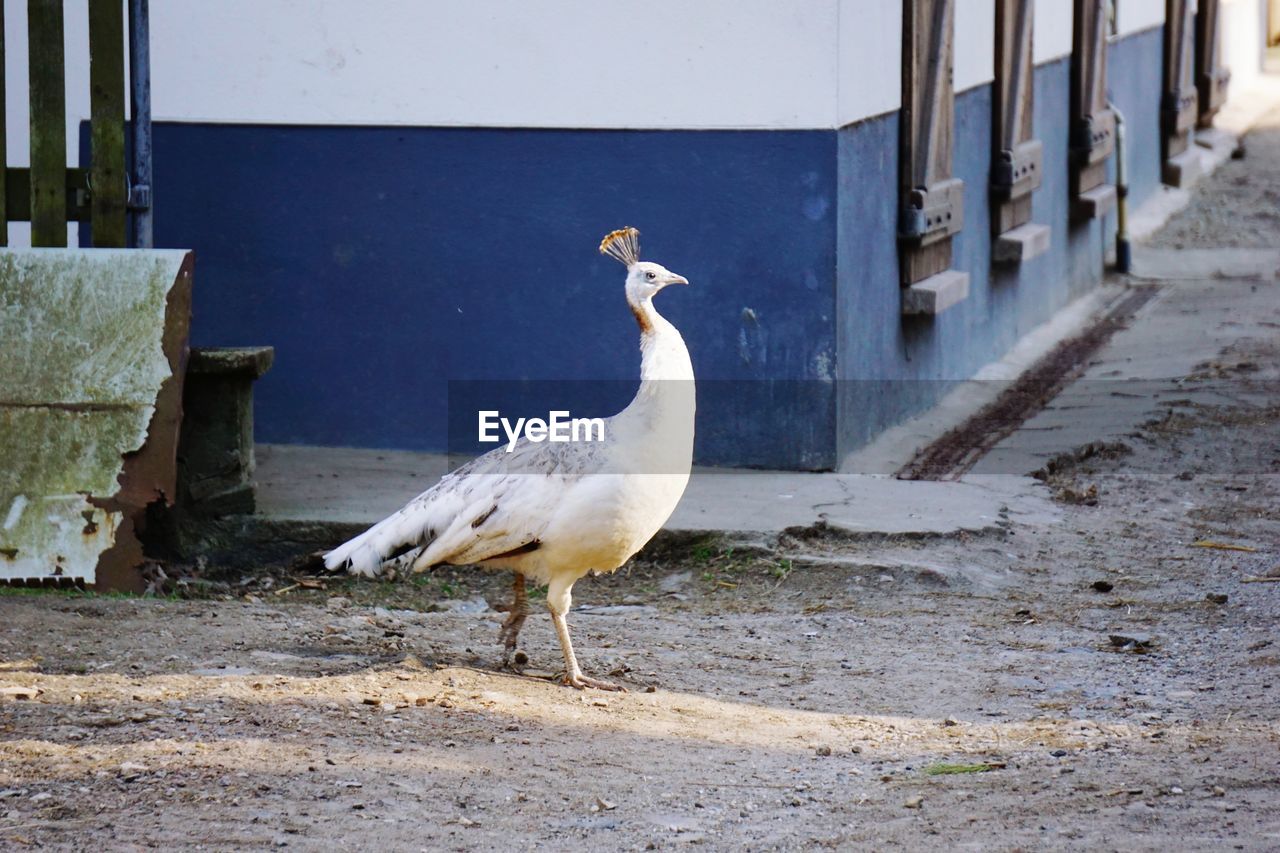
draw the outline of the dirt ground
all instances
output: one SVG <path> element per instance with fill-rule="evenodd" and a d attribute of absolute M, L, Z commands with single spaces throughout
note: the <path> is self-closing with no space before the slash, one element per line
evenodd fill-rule
<path fill-rule="evenodd" d="M 966 538 L 869 542 L 814 531 L 786 538 L 773 550 L 743 550 L 712 540 L 579 584 L 570 620 L 585 670 L 624 682 L 628 694 L 571 691 L 548 680 L 560 659 L 548 617 L 531 617 L 522 637 L 531 667 L 522 675 L 499 670 L 497 603 L 506 599 L 506 578 L 453 569 L 397 584 L 327 580 L 324 589 L 296 587 L 287 575 L 195 599 L 137 599 L 42 593 L 0 596 L 0 847 L 67 849 L 667 849 L 695 843 L 716 849 L 902 848 L 1003 849 L 1280 849 L 1280 397 L 1274 379 L 1280 342 L 1252 348 L 1238 387 L 1269 405 L 1176 405 L 1119 444 L 1064 458 L 1047 477 L 1064 519 L 1048 527 L 1007 526 Z M 1263 147 L 1250 139 L 1250 165 Z"/>
<path fill-rule="evenodd" d="M 1280 241 L 1280 109 L 1263 117 L 1245 138 L 1240 150 L 1245 156 L 1225 162 L 1211 178 L 1193 189 L 1193 203 L 1174 217 L 1151 241 L 1152 245 L 1163 248 L 1277 248 Z"/>

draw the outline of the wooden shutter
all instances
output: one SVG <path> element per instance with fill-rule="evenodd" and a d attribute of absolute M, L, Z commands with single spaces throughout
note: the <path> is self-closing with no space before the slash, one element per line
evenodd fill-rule
<path fill-rule="evenodd" d="M 1193 73 L 1194 12 L 1191 0 L 1166 0 L 1166 21 L 1164 31 L 1163 95 L 1161 113 L 1163 160 L 1163 181 L 1174 186 L 1186 186 L 1198 173 L 1198 158 L 1194 151 L 1189 152 L 1192 131 L 1197 119 L 1197 95 Z"/>
<path fill-rule="evenodd" d="M 1198 123 L 1200 127 L 1210 127 L 1214 116 L 1226 100 L 1231 71 L 1221 66 L 1220 35 L 1220 0 L 1199 0 L 1195 32 L 1195 79 L 1198 95 Z"/>
<path fill-rule="evenodd" d="M 955 0 L 908 0 L 904 1 L 902 100 L 900 123 L 900 213 L 899 230 L 904 314 L 929 314 L 939 312 L 967 296 L 968 276 L 951 270 L 951 237 L 963 226 L 963 182 L 952 176 L 954 112 L 953 69 L 954 14 Z"/>
<path fill-rule="evenodd" d="M 1042 183 L 1043 163 L 1043 144 L 1033 137 L 1034 75 L 1033 52 L 1034 0 L 997 0 L 995 11 L 995 72 L 993 116 L 993 160 L 991 173 L 993 249 L 996 261 L 1022 261 L 1048 247 L 1048 227 L 1030 225 L 1032 194 Z"/>
<path fill-rule="evenodd" d="M 1114 187 L 1106 184 L 1105 165 L 1115 145 L 1115 118 L 1107 103 L 1106 84 L 1107 30 L 1105 0 L 1075 0 L 1074 14 L 1071 95 L 1071 187 L 1074 215 L 1078 218 L 1091 218 L 1103 215 L 1114 206 L 1116 195 Z"/>

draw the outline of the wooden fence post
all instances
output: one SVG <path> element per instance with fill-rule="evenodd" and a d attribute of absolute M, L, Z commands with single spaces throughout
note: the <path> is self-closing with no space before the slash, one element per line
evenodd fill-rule
<path fill-rule="evenodd" d="M 64 64 L 63 0 L 28 0 L 30 95 L 30 200 L 31 240 L 33 246 L 62 247 L 67 246 L 67 166 Z"/>
<path fill-rule="evenodd" d="M 7 185 L 7 147 L 5 143 L 7 139 L 6 102 L 6 87 L 4 33 L 4 3 L 0 0 L 0 246 L 8 246 Z"/>
<path fill-rule="evenodd" d="M 91 95 L 91 151 L 90 184 L 92 243 L 95 247 L 124 247 L 126 243 L 126 217 L 127 187 L 124 142 L 124 29 L 122 8 L 119 0 L 89 0 L 90 81 Z"/>

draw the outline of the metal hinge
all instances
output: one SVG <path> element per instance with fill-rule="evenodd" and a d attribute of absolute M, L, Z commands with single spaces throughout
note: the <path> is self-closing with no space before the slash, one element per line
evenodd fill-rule
<path fill-rule="evenodd" d="M 1201 106 L 1202 110 L 1217 110 L 1225 101 L 1229 83 L 1231 78 L 1231 71 L 1226 68 L 1217 68 L 1212 71 L 1201 75 L 1199 83 L 1199 90 L 1202 101 Z"/>
<path fill-rule="evenodd" d="M 1076 125 L 1072 137 L 1072 148 L 1078 166 L 1089 165 L 1104 160 L 1114 150 L 1115 132 L 1115 114 L 1109 109 L 1105 109 L 1082 118 Z"/>
<path fill-rule="evenodd" d="M 1183 133 L 1194 127 L 1197 113 L 1197 90 L 1193 88 L 1187 88 L 1178 93 L 1168 93 L 1163 97 L 1162 109 L 1166 132 L 1178 134 Z"/>
<path fill-rule="evenodd" d="M 936 183 L 926 188 L 918 188 L 910 191 L 906 205 L 900 213 L 899 235 L 902 240 L 918 245 L 927 245 L 959 232 L 963 225 L 963 180 L 951 178 Z"/>
<path fill-rule="evenodd" d="M 1006 199 L 1019 198 L 1030 193 L 1041 185 L 1043 169 L 1043 144 L 1038 140 L 1029 140 L 1018 145 L 1014 148 L 1001 150 L 992 172 L 991 184 L 994 192 L 1000 197 Z"/>
<path fill-rule="evenodd" d="M 130 184 L 128 188 L 127 203 L 127 209 L 133 211 L 139 211 L 150 210 L 152 201 L 151 196 L 151 189 L 149 185 L 143 184 L 134 185 Z"/>

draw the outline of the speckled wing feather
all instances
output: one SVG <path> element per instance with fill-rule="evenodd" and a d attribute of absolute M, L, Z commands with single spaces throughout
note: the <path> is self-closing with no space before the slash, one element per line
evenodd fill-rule
<path fill-rule="evenodd" d="M 584 477 L 607 471 L 609 442 L 531 443 L 521 438 L 510 453 L 501 446 L 458 468 L 374 527 L 325 556 L 325 564 L 333 570 L 344 566 L 367 577 L 377 575 L 386 561 L 404 559 L 420 570 L 441 563 L 476 563 L 541 543 L 540 536 L 561 496 Z"/>

